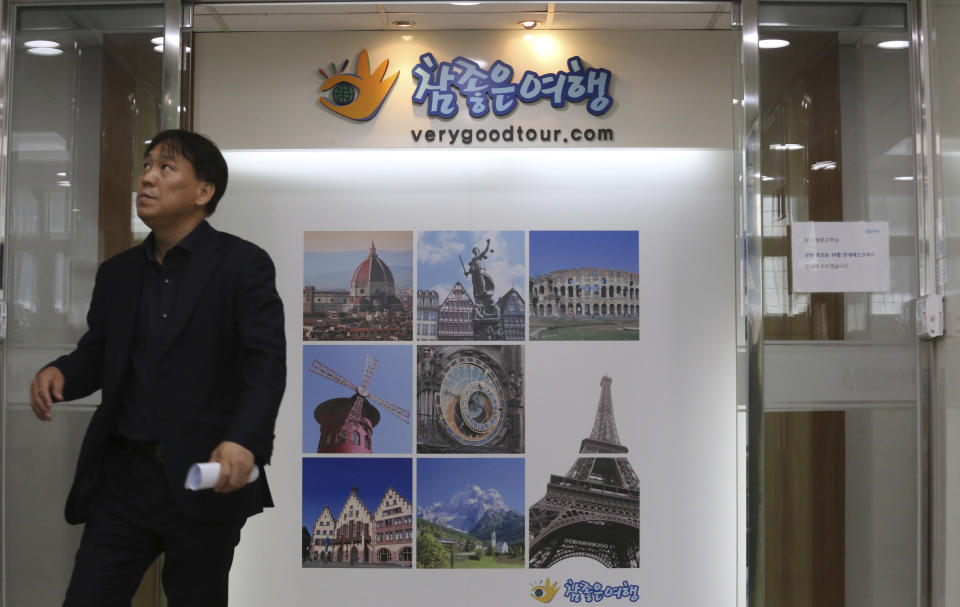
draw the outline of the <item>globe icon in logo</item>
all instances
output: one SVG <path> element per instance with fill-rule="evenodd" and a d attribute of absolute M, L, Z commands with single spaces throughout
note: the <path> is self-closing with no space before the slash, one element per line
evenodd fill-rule
<path fill-rule="evenodd" d="M 356 98 L 355 87 L 347 82 L 340 82 L 332 88 L 332 99 L 334 103 L 341 106 L 349 104 Z"/>

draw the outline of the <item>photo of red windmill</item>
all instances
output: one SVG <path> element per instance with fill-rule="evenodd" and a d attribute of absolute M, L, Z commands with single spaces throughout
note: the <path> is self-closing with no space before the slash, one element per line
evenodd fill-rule
<path fill-rule="evenodd" d="M 375 403 L 409 425 L 410 411 L 369 393 L 368 388 L 378 364 L 378 360 L 367 354 L 360 386 L 356 385 L 323 363 L 315 359 L 311 363 L 309 370 L 314 373 L 354 391 L 352 396 L 326 400 L 318 405 L 314 411 L 314 417 L 321 427 L 321 434 L 316 453 L 372 453 L 372 438 L 373 428 L 380 422 L 380 412 L 371 402 Z"/>

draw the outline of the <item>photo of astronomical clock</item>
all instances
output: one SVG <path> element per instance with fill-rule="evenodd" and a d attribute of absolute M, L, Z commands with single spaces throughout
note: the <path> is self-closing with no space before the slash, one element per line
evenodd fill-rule
<path fill-rule="evenodd" d="M 418 346 L 417 353 L 417 453 L 524 453 L 524 349 L 519 345 L 501 346 L 474 345 L 470 346 Z"/>

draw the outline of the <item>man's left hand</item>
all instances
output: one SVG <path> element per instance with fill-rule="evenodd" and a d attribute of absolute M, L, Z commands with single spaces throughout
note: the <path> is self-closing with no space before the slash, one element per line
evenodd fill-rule
<path fill-rule="evenodd" d="M 243 488 L 247 483 L 254 464 L 254 457 L 251 451 L 237 443 L 223 440 L 211 454 L 210 462 L 217 462 L 221 464 L 220 476 L 213 490 L 218 493 L 228 493 Z"/>

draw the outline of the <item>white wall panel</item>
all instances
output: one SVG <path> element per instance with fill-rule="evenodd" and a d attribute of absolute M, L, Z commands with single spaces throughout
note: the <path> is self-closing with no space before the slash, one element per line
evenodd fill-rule
<path fill-rule="evenodd" d="M 736 604 L 737 507 L 733 167 L 729 64 L 733 39 L 725 33 L 575 33 L 559 39 L 564 49 L 615 72 L 618 105 L 604 123 L 617 127 L 618 146 L 592 149 L 406 149 L 409 128 L 444 128 L 444 122 L 427 120 L 399 84 L 375 124 L 351 124 L 318 107 L 316 65 L 343 56 L 343 49 L 368 48 L 374 65 L 386 57 L 410 79 L 393 34 L 279 35 L 207 35 L 198 40 L 197 127 L 225 147 L 232 181 L 212 224 L 256 241 L 273 256 L 287 315 L 289 383 L 278 421 L 274 463 L 267 471 L 278 506 L 247 522 L 231 580 L 231 606 L 349 601 L 358 605 L 530 605 L 530 587 L 549 576 L 553 580 L 594 580 L 613 585 L 625 580 L 640 586 L 640 604 L 690 606 Z M 642 286 L 639 342 L 535 342 L 526 344 L 526 506 L 543 496 L 550 474 L 565 474 L 592 425 L 603 372 L 611 374 L 616 424 L 640 480 L 640 568 L 608 571 L 592 561 L 572 559 L 545 570 L 395 571 L 301 569 L 299 556 L 301 505 L 301 304 L 304 230 L 469 230 L 638 230 Z M 416 33 L 416 42 L 445 60 L 471 51 L 543 71 L 546 65 L 518 52 L 517 36 L 490 32 L 445 34 L 432 38 Z M 556 112 L 544 106 L 521 108 L 514 117 L 484 119 L 484 127 L 507 123 L 594 120 L 578 105 Z"/>

